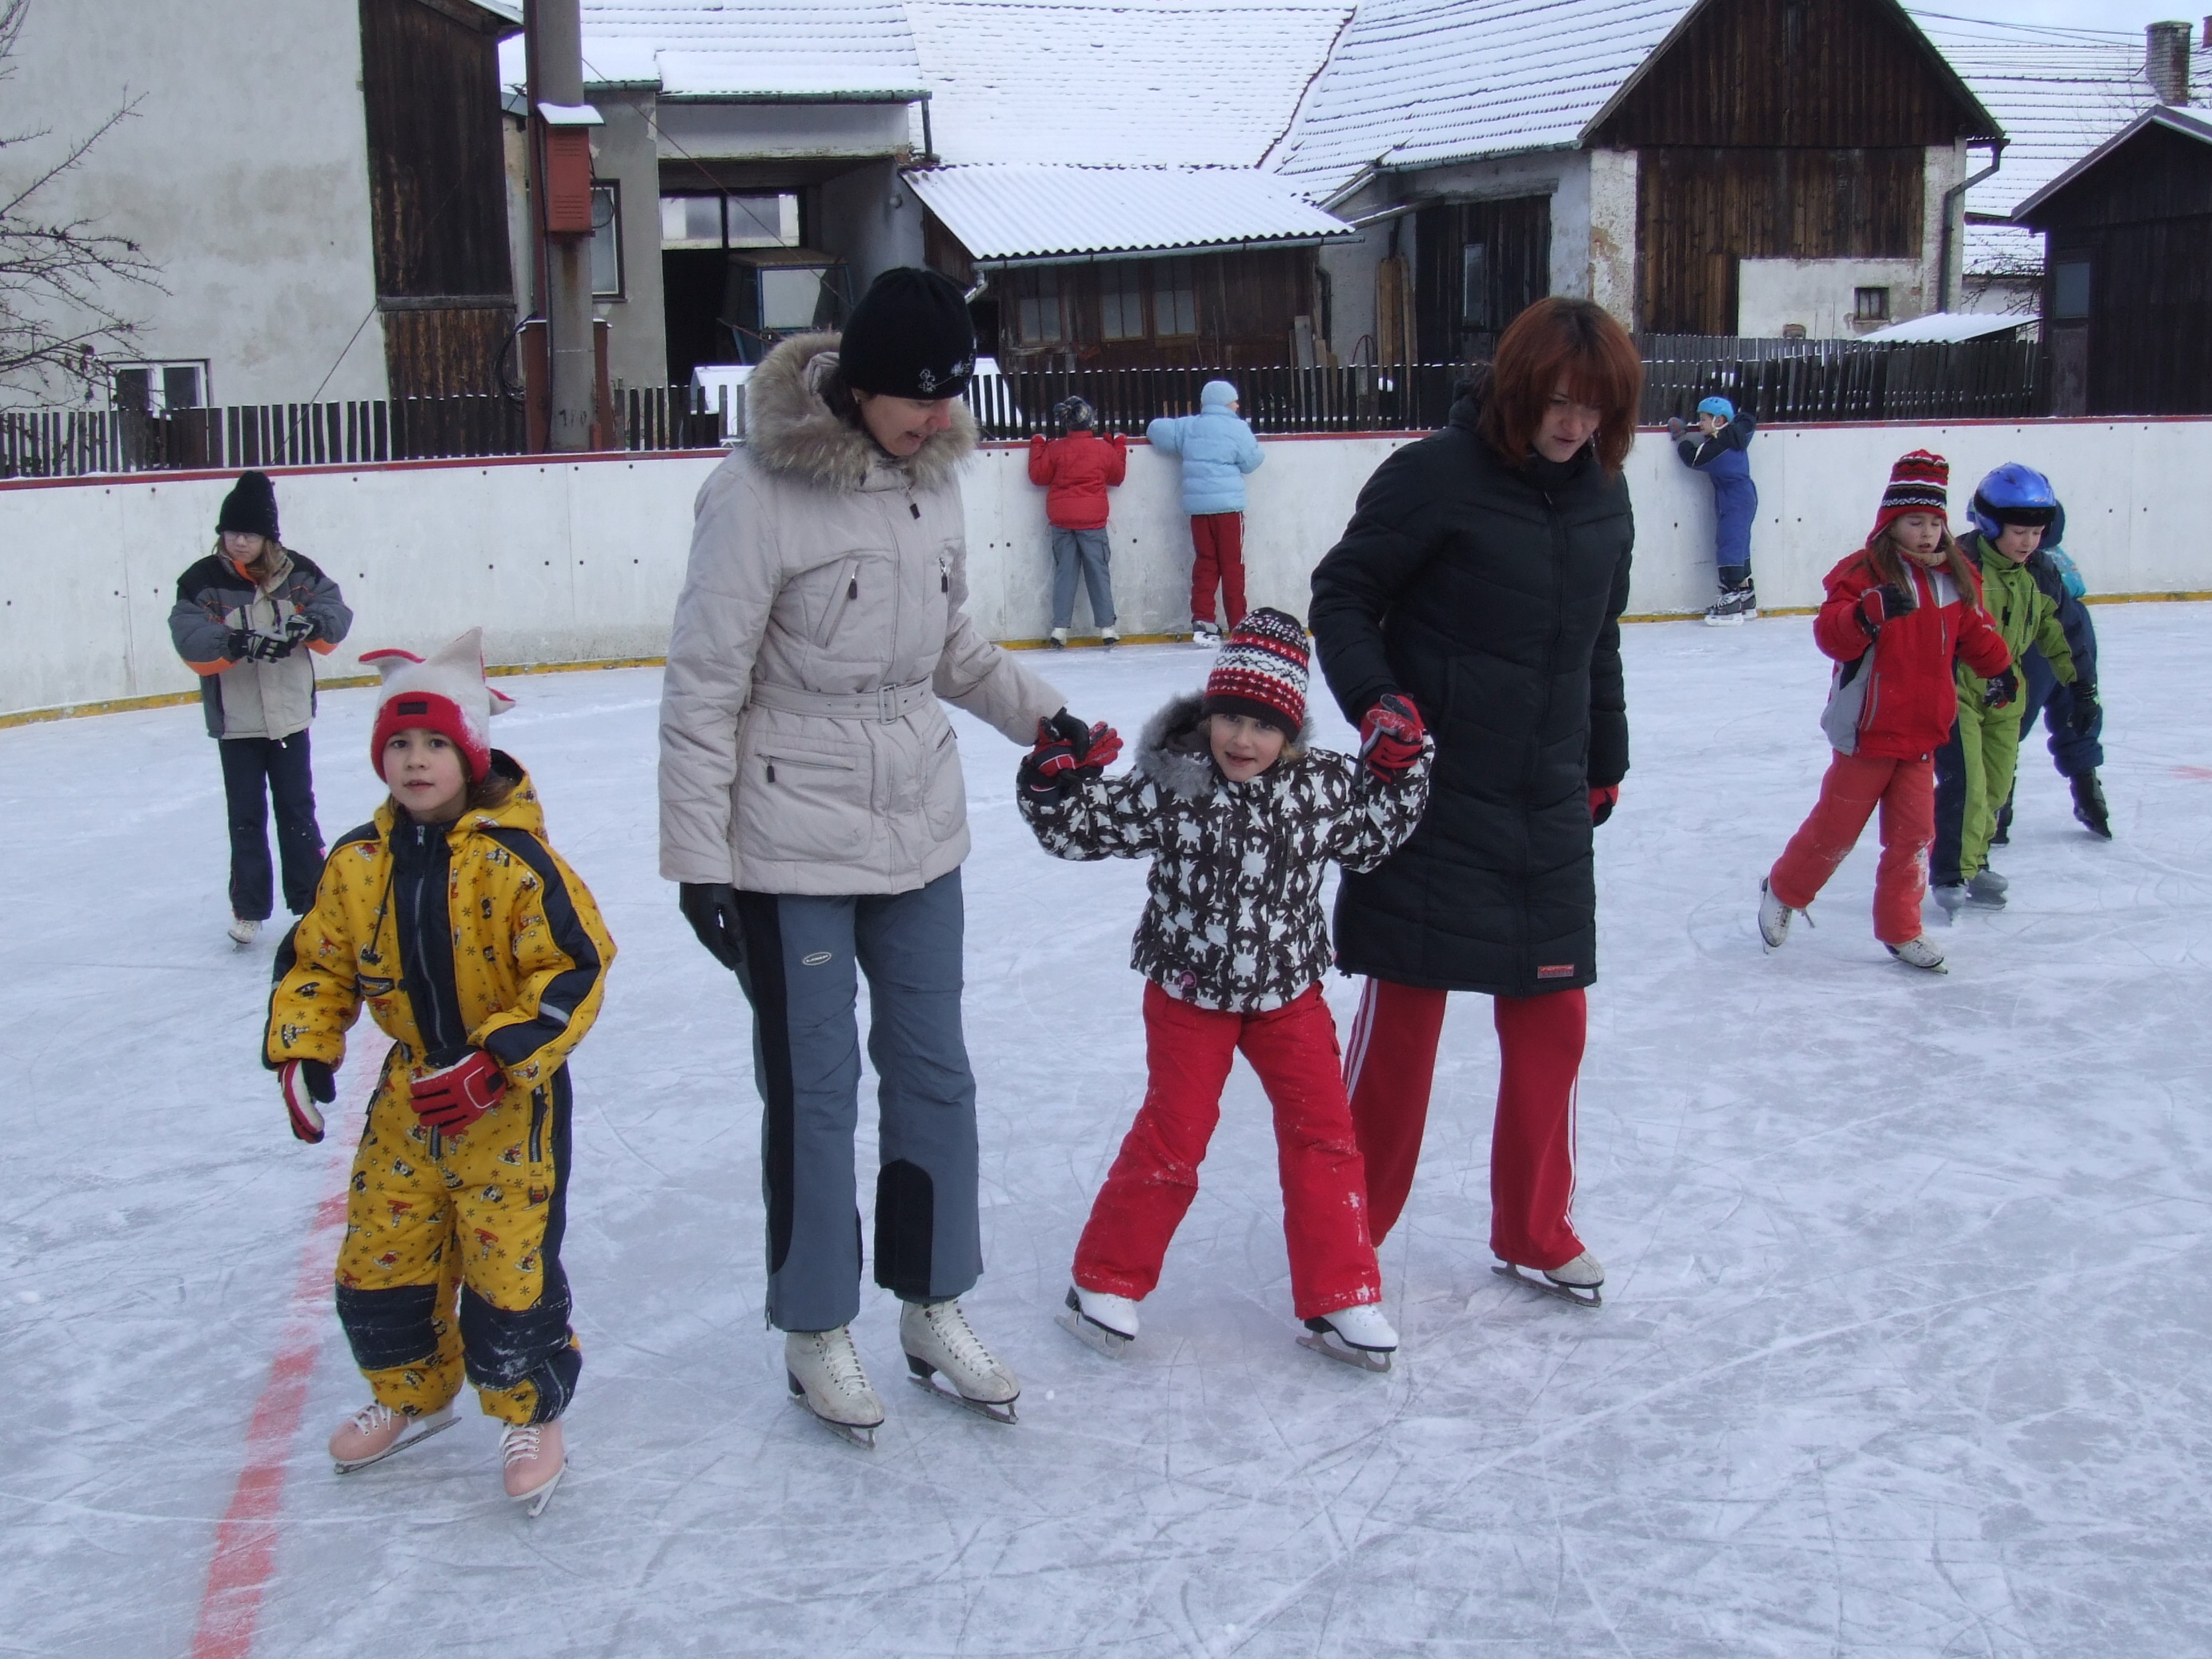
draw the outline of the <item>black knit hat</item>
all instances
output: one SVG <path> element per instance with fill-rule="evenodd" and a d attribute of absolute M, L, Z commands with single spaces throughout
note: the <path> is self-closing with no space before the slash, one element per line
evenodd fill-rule
<path fill-rule="evenodd" d="M 222 503 L 216 526 L 217 532 L 233 532 L 258 534 L 272 541 L 280 540 L 277 506 L 272 483 L 266 475 L 256 470 L 244 472 Z"/>
<path fill-rule="evenodd" d="M 846 384 L 856 391 L 922 400 L 957 398 L 963 392 L 975 368 L 975 338 L 964 295 L 957 285 L 938 272 L 917 267 L 896 267 L 881 273 L 854 309 L 842 332 L 838 368 Z"/>

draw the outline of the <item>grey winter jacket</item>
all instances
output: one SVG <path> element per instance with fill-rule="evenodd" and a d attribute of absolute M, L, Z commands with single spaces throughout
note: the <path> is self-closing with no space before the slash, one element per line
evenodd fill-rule
<path fill-rule="evenodd" d="M 1319 892 L 1326 865 L 1336 861 L 1349 870 L 1371 870 L 1413 833 L 1426 805 L 1432 743 L 1425 738 L 1420 759 L 1393 784 L 1382 783 L 1348 755 L 1307 748 L 1241 785 L 1224 779 L 1212 760 L 1201 725 L 1201 696 L 1175 699 L 1146 725 L 1132 772 L 1112 779 L 1089 774 L 1060 799 L 1042 799 L 1018 787 L 1020 811 L 1047 852 L 1072 861 L 1152 855 L 1149 899 L 1134 939 L 1131 965 L 1176 999 L 1202 1008 L 1259 1013 L 1282 1006 L 1322 981 L 1332 957 Z"/>
<path fill-rule="evenodd" d="M 327 653 L 346 637 L 353 618 L 337 584 L 305 556 L 288 550 L 274 574 L 257 583 L 218 551 L 198 561 L 180 575 L 169 622 L 174 649 L 200 676 L 204 714 L 210 737 L 286 738 L 309 726 L 315 708 L 314 655 Z M 275 660 L 240 659 L 229 655 L 228 637 L 234 629 L 281 639 L 289 619 L 305 616 L 313 629 L 286 655 Z"/>
<path fill-rule="evenodd" d="M 784 342 L 755 372 L 748 386 L 748 440 L 711 474 L 696 497 L 694 543 L 673 624 L 660 716 L 659 865 L 665 878 L 778 894 L 883 894 L 913 890 L 958 866 L 969 848 L 961 759 L 941 697 L 1026 744 L 1065 699 L 1010 654 L 981 637 L 965 613 L 965 540 L 957 467 L 975 449 L 975 425 L 957 403 L 953 427 L 898 462 L 830 410 L 817 388 L 835 362 L 836 336 L 814 334 Z"/>

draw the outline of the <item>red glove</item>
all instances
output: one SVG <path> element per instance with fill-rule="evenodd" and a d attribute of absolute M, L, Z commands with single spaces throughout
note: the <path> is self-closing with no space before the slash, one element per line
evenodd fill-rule
<path fill-rule="evenodd" d="M 460 1133 L 500 1101 L 505 1081 L 495 1062 L 481 1049 L 471 1049 L 460 1060 L 411 1081 L 411 1107 L 427 1125 L 447 1134 Z"/>
<path fill-rule="evenodd" d="M 1395 783 L 1414 764 L 1420 754 L 1425 726 L 1410 702 L 1395 692 L 1383 696 L 1365 714 L 1360 724 L 1360 758 L 1372 775 L 1384 784 Z"/>
<path fill-rule="evenodd" d="M 331 1103 L 336 1096 L 331 1066 L 318 1060 L 286 1061 L 279 1069 L 279 1080 L 295 1139 L 311 1144 L 319 1143 L 325 1138 L 325 1120 L 315 1103 Z"/>
<path fill-rule="evenodd" d="M 1057 800 L 1063 797 L 1076 772 L 1078 765 L 1073 743 L 1049 721 L 1039 720 L 1036 745 L 1022 761 L 1018 773 L 1019 786 L 1039 800 Z"/>
<path fill-rule="evenodd" d="M 1601 825 L 1609 818 L 1620 798 L 1620 785 L 1593 787 L 1588 792 L 1589 805 L 1593 825 Z"/>
<path fill-rule="evenodd" d="M 1860 626 L 1870 640 L 1876 638 L 1886 621 L 1907 614 L 1914 608 L 1912 598 L 1905 589 L 1893 585 L 1884 585 L 1867 590 L 1863 593 L 1856 607 L 1856 617 Z"/>
<path fill-rule="evenodd" d="M 1090 726 L 1086 744 L 1076 769 L 1081 773 L 1094 776 L 1098 775 L 1120 756 L 1122 744 L 1117 732 L 1102 721 Z"/>

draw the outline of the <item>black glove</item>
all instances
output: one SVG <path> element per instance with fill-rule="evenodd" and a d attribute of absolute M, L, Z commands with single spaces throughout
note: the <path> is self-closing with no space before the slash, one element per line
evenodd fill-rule
<path fill-rule="evenodd" d="M 2102 712 L 2095 685 L 2091 683 L 2077 681 L 2072 689 L 2069 722 L 2072 730 L 2077 737 L 2087 737 L 2094 728 Z"/>
<path fill-rule="evenodd" d="M 1893 584 L 1885 584 L 1862 593 L 1856 613 L 1859 624 L 1870 640 L 1877 638 L 1881 628 L 1887 621 L 1908 614 L 1914 607 L 1913 597 L 1903 588 Z"/>
<path fill-rule="evenodd" d="M 288 653 L 289 648 L 279 639 L 247 629 L 234 629 L 228 631 L 226 641 L 226 652 L 235 661 L 251 660 L 262 661 L 276 660 Z"/>
<path fill-rule="evenodd" d="M 2020 695 L 2020 684 L 2016 670 L 2008 667 L 1985 682 L 1983 700 L 1985 707 L 1993 709 L 2002 709 L 2014 703 Z"/>
<path fill-rule="evenodd" d="M 1070 714 L 1065 707 L 1048 720 L 1040 722 L 1040 740 L 1048 729 L 1055 736 L 1067 744 L 1078 765 L 1085 763 L 1092 738 L 1093 729 Z"/>
<path fill-rule="evenodd" d="M 1055 803 L 1063 799 L 1080 765 L 1079 744 L 1087 750 L 1091 732 L 1063 711 L 1050 720 L 1038 720 L 1036 744 L 1022 760 L 1018 773 L 1018 785 L 1039 804 Z"/>
<path fill-rule="evenodd" d="M 702 945 L 724 966 L 735 973 L 744 970 L 744 955 L 734 886 L 728 884 L 679 884 L 679 908 Z"/>
<path fill-rule="evenodd" d="M 284 621 L 281 636 L 272 641 L 271 658 L 279 659 L 289 657 L 298 647 L 313 638 L 317 626 L 312 618 L 296 612 Z"/>

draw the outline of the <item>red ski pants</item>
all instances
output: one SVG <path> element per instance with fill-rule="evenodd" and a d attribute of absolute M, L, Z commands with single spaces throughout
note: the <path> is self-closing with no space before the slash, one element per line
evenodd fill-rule
<path fill-rule="evenodd" d="M 1501 1064 L 1491 1158 L 1492 1249 L 1502 1259 L 1531 1269 L 1550 1269 L 1573 1260 L 1584 1249 L 1569 1218 L 1575 1182 L 1574 1092 L 1586 1038 L 1587 1002 L 1577 988 L 1524 998 L 1493 999 Z M 1353 1028 L 1348 1081 L 1352 1115 L 1368 1175 L 1371 1227 L 1377 1242 L 1386 1237 L 1404 1207 L 1420 1152 L 1447 992 L 1367 980 Z"/>
<path fill-rule="evenodd" d="M 1245 574 L 1242 555 L 1243 514 L 1239 512 L 1192 515 L 1190 521 L 1195 557 L 1193 572 L 1192 614 L 1194 620 L 1214 621 L 1216 586 L 1222 590 L 1227 626 L 1233 627 L 1246 615 Z"/>
<path fill-rule="evenodd" d="M 1367 1224 L 1365 1182 L 1345 1094 L 1334 1021 L 1317 986 L 1273 1012 L 1249 1014 L 1194 1008 L 1147 982 L 1144 996 L 1148 1073 L 1146 1097 L 1094 1204 L 1076 1250 L 1073 1277 L 1080 1288 L 1142 1299 L 1156 1287 L 1169 1243 L 1198 1192 L 1198 1170 L 1219 1118 L 1219 1096 L 1239 1050 L 1256 1072 L 1273 1106 L 1294 1309 L 1302 1320 L 1381 1299 L 1380 1275 Z"/>
<path fill-rule="evenodd" d="M 1873 910 L 1875 937 L 1888 945 L 1904 945 L 1923 933 L 1921 911 L 1927 884 L 1928 853 L 1935 836 L 1935 784 L 1932 757 L 1907 759 L 1837 754 L 1833 756 L 1815 805 L 1769 873 L 1770 889 L 1783 903 L 1799 910 L 1810 904 L 1855 845 L 1878 805 L 1881 854 L 1877 867 Z"/>

